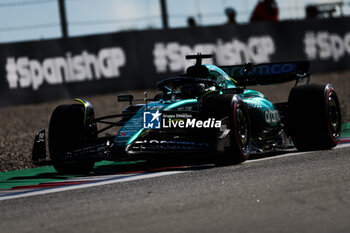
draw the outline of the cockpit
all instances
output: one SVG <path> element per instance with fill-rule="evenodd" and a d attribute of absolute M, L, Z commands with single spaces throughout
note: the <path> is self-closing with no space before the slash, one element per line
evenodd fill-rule
<path fill-rule="evenodd" d="M 200 98 L 204 94 L 209 91 L 219 91 L 226 88 L 235 88 L 235 84 L 233 80 L 223 71 L 217 67 L 213 65 L 196 65 L 188 68 L 185 74 L 179 76 L 166 79 L 162 80 L 157 83 L 158 88 L 163 92 L 163 99 L 172 99 L 174 98 L 179 99 Z"/>

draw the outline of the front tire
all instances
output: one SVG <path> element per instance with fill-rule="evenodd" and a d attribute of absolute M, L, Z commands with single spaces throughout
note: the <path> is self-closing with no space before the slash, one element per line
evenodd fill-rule
<path fill-rule="evenodd" d="M 215 163 L 220 166 L 225 165 L 238 164 L 243 162 L 248 159 L 250 153 L 251 131 L 250 121 L 248 111 L 242 99 L 239 95 L 233 95 L 226 94 L 222 95 L 211 96 L 207 98 L 205 103 L 207 111 L 213 113 L 215 117 L 221 119 L 225 117 L 229 117 L 229 127 L 230 131 L 229 138 L 229 147 L 225 148 L 225 151 L 217 157 Z"/>
<path fill-rule="evenodd" d="M 82 105 L 78 104 L 73 104 L 71 105 L 61 105 L 56 108 L 51 116 L 49 128 L 49 149 L 51 160 L 64 160 L 67 153 L 68 152 L 84 147 L 86 143 L 94 139 L 94 131 L 97 130 L 95 126 L 89 130 L 84 126 L 84 110 Z M 52 166 L 60 173 L 77 174 L 83 174 L 87 173 L 95 166 L 93 161 L 82 162 L 58 163 Z"/>

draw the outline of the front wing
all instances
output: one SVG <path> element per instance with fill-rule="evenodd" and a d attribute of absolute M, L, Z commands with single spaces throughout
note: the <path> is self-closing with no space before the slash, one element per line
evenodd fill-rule
<path fill-rule="evenodd" d="M 64 163 L 69 163 L 82 161 L 94 161 L 109 160 L 118 161 L 139 158 L 145 156 L 162 155 L 166 156 L 172 154 L 172 155 L 181 154 L 209 154 L 223 152 L 228 147 L 230 142 L 228 124 L 228 116 L 222 120 L 222 127 L 220 129 L 182 130 L 150 130 L 137 138 L 132 143 L 122 146 L 114 146 L 114 137 L 108 137 L 100 138 L 91 145 L 87 145 L 80 149 L 68 152 L 62 155 L 62 159 L 58 160 L 49 160 L 46 151 L 46 141 L 45 130 L 38 132 L 35 137 L 32 155 L 32 163 L 36 165 L 50 165 Z"/>

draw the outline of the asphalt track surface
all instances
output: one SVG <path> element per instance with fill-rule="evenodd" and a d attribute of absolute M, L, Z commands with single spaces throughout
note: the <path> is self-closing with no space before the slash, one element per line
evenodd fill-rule
<path fill-rule="evenodd" d="M 350 232 L 350 146 L 326 151 L 280 155 L 254 159 L 240 165 L 221 167 L 205 167 L 196 170 L 164 176 L 86 188 L 54 193 L 0 201 L 0 232 L 193 232 L 334 232 Z"/>

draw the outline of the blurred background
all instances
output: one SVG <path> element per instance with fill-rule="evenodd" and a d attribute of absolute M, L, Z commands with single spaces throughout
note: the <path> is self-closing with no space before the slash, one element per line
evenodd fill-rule
<path fill-rule="evenodd" d="M 173 28 L 187 27 L 191 16 L 197 26 L 209 26 L 225 24 L 227 20 L 224 9 L 230 8 L 234 9 L 237 24 L 248 24 L 258 0 L 152 0 L 130 0 L 126 1 L 118 0 L 0 0 L 0 43 L 57 38 L 62 36 L 60 16 L 60 4 L 63 4 L 67 25 L 68 36 L 76 36 L 134 30 L 155 29 L 160 29 L 164 27 L 163 15 L 167 20 L 167 27 Z M 306 8 L 311 6 L 317 8 L 319 18 L 326 17 L 337 17 L 350 15 L 350 1 L 346 0 L 276 0 L 279 11 L 279 20 L 300 20 L 306 18 Z M 163 9 L 161 3 L 165 4 Z"/>

